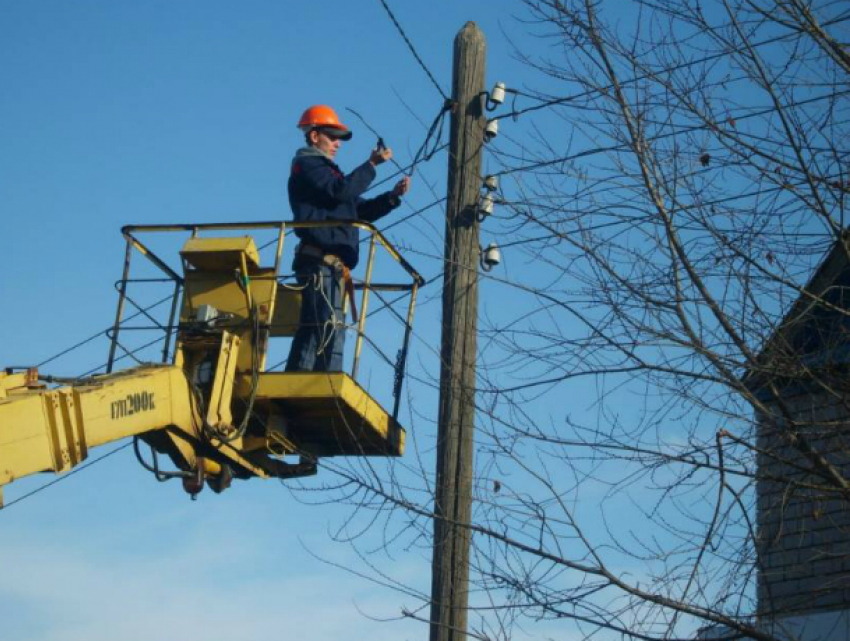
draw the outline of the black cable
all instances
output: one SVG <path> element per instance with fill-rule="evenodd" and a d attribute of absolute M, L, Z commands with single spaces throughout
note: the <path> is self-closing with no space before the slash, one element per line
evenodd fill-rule
<path fill-rule="evenodd" d="M 566 162 L 587 156 L 616 151 L 626 151 L 632 147 L 631 141 L 615 145 L 593 148 L 558 158 L 506 169 L 492 174 L 494 176 L 501 176 L 540 168 Z M 741 115 L 729 116 L 736 122 L 767 115 L 780 110 L 803 106 L 823 100 L 832 99 L 850 94 L 850 90 L 846 90 L 818 96 L 777 107 L 775 106 Z M 695 125 L 645 138 L 645 142 L 649 143 L 680 135 L 719 128 L 717 123 L 706 123 L 708 124 Z"/>
<path fill-rule="evenodd" d="M 756 198 L 784 191 L 789 187 L 785 185 L 779 185 L 771 188 L 762 188 L 758 190 L 702 202 L 697 202 L 690 205 L 675 207 L 669 210 L 671 214 L 675 214 L 702 208 L 706 208 L 748 198 Z M 645 215 L 632 218 L 624 218 L 581 228 L 577 231 L 585 232 L 594 231 L 621 225 L 631 225 L 651 221 L 653 217 L 652 215 Z M 566 234 L 551 232 L 541 236 L 521 239 L 499 245 L 500 249 L 536 242 L 542 242 L 553 239 L 562 239 Z M 734 233 L 739 230 L 720 227 L 700 227 L 690 224 L 679 224 L 676 228 L 686 231 L 706 231 L 713 234 L 722 233 Z M 794 236 L 818 238 L 829 236 L 826 232 L 809 233 L 797 231 Z M 514 204 L 508 203 L 509 207 L 520 213 L 526 213 Z M 772 231 L 760 230 L 759 234 L 765 236 L 772 235 Z M 802 179 L 791 187 L 803 186 L 807 183 Z"/>
<path fill-rule="evenodd" d="M 406 172 L 410 170 L 414 165 L 409 165 L 406 170 L 398 171 L 379 181 L 370 185 L 367 191 L 371 191 L 376 188 L 394 179 L 400 175 L 406 175 Z M 432 151 L 428 159 L 438 152 L 450 147 L 449 143 L 443 143 Z"/>
<path fill-rule="evenodd" d="M 441 110 L 432 123 L 422 144 L 416 153 L 407 175 L 412 176 L 418 163 L 430 161 L 433 156 L 442 148 L 440 144 L 444 128 L 445 117 L 447 113 L 451 111 L 453 103 L 447 98 Z M 436 137 L 429 151 L 428 146 L 436 132 Z"/>
<path fill-rule="evenodd" d="M 351 113 L 361 121 L 363 125 L 373 133 L 379 140 L 379 142 L 383 142 L 383 138 L 380 133 L 371 126 L 365 119 L 362 115 L 352 108 L 346 107 L 345 109 Z M 389 159 L 397 168 L 403 175 L 407 171 L 393 158 Z"/>
<path fill-rule="evenodd" d="M 792 33 L 774 37 L 743 47 L 716 53 L 698 59 L 685 62 L 631 78 L 620 82 L 623 86 L 660 75 L 670 73 L 715 60 L 727 58 L 731 54 L 740 53 L 751 48 L 758 48 L 800 35 L 796 33 Z M 511 117 L 516 120 L 520 115 L 571 101 L 598 93 L 605 93 L 613 89 L 615 85 L 606 86 L 592 89 L 568 96 L 547 100 L 519 90 L 506 88 L 506 92 L 540 101 L 540 104 L 518 110 L 514 109 L 498 118 Z M 824 26 L 830 26 L 844 22 L 850 18 L 842 18 L 827 22 Z"/>
<path fill-rule="evenodd" d="M 396 18 L 387 4 L 385 0 L 380 0 L 385 10 L 417 61 L 429 78 L 434 86 L 445 100 L 449 99 L 436 80 L 419 55 Z"/>
<path fill-rule="evenodd" d="M 95 459 L 74 468 L 67 473 L 49 482 L 14 500 L 9 502 L 5 506 L 0 507 L 0 511 L 7 509 L 13 505 L 22 501 L 62 481 L 67 479 L 73 475 L 88 468 L 97 463 L 105 459 L 130 446 L 133 442 L 128 442 Z"/>
<path fill-rule="evenodd" d="M 446 201 L 448 197 L 442 197 L 402 217 L 387 225 L 380 230 L 383 235 L 390 229 L 409 220 L 409 219 L 422 213 Z"/>
<path fill-rule="evenodd" d="M 153 473 L 157 481 L 164 482 L 176 478 L 194 478 L 194 473 L 184 471 L 170 472 L 164 472 L 159 469 L 158 456 L 153 446 L 150 446 L 153 461 L 152 465 L 147 463 L 142 456 L 139 447 L 139 441 L 141 440 L 139 436 L 133 436 L 133 445 L 135 454 L 138 461 L 146 470 Z"/>
<path fill-rule="evenodd" d="M 0 507 L 0 512 L 50 487 L 128 447 L 134 443 L 128 442 L 100 456 L 72 469 L 67 473 Z M 35 367 L 39 368 L 81 347 L 97 338 L 107 334 L 114 328 L 111 326 L 38 363 Z M 42 377 L 42 381 L 73 384 L 86 380 L 86 377 L 102 368 L 98 367 L 85 373 L 79 377 L 56 377 L 52 376 Z M 173 299 L 171 294 L 139 311 L 127 318 L 125 322 L 143 314 L 164 302 Z M 143 349 L 153 343 L 150 343 L 138 349 Z M 157 338 L 154 343 L 161 340 Z"/>
<path fill-rule="evenodd" d="M 439 151 L 445 147 L 441 143 L 446 113 L 450 111 L 453 103 L 447 99 L 440 111 L 431 124 L 424 140 L 415 154 L 412 163 L 404 169 L 394 158 L 389 159 L 399 171 L 393 174 L 391 178 L 399 174 L 412 177 L 418 164 L 422 162 L 428 162 Z M 365 120 L 363 116 L 349 106 L 345 108 L 359 119 L 379 140 L 383 141 L 381 134 Z M 431 141 L 436 132 L 436 140 Z"/>
<path fill-rule="evenodd" d="M 132 350 L 129 350 L 119 343 L 117 344 L 125 353 L 121 356 L 115 358 L 114 363 L 129 357 L 132 358 L 141 365 L 146 364 L 135 357 L 135 354 L 163 340 L 163 338 L 156 338 Z M 105 368 L 107 364 L 102 364 L 83 373 L 80 377 L 83 378 L 92 375 Z M 107 331 L 107 332 L 113 329 L 111 326 Z"/>
<path fill-rule="evenodd" d="M 114 327 L 110 326 L 105 329 L 62 351 L 42 361 L 35 366 L 39 368 L 81 347 L 97 338 L 106 334 Z M 167 301 L 172 299 L 173 295 L 169 295 L 164 298 L 156 302 L 145 308 L 145 311 L 152 309 Z M 126 318 L 123 322 L 127 322 L 142 314 L 141 310 Z"/>
<path fill-rule="evenodd" d="M 164 331 L 168 331 L 172 328 L 167 328 L 161 323 L 155 319 L 152 315 L 148 313 L 148 309 L 136 303 L 136 302 L 125 290 L 124 298 L 127 302 L 138 310 L 137 315 L 143 315 L 151 321 L 154 326 L 152 329 L 159 329 Z M 121 281 L 116 281 L 114 284 L 115 289 L 120 295 L 120 289 Z M 130 320 L 129 318 L 122 321 L 122 325 Z M 170 280 L 162 282 L 171 282 Z"/>

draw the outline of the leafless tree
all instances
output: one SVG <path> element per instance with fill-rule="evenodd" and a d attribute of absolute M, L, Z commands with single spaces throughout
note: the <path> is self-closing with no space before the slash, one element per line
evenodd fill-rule
<path fill-rule="evenodd" d="M 850 7 L 830 0 L 524 0 L 523 27 L 537 34 L 539 47 L 518 52 L 529 66 L 529 81 L 516 89 L 497 145 L 487 150 L 502 179 L 501 213 L 482 223 L 501 238 L 508 268 L 484 282 L 480 347 L 476 484 L 472 552 L 471 636 L 488 639 L 518 638 L 523 630 L 535 637 L 667 639 L 694 638 L 697 628 L 714 625 L 753 639 L 794 638 L 783 617 L 815 609 L 848 606 L 850 562 L 850 451 L 847 440 L 850 411 L 846 375 L 850 247 L 844 234 L 850 163 Z M 356 517 L 383 518 L 387 549 L 415 547 L 430 535 L 432 473 L 427 463 L 406 462 L 384 480 L 371 468 L 338 468 L 343 490 L 359 509 Z M 831 578 L 816 590 L 804 588 L 819 561 Z M 782 558 L 800 547 L 801 536 L 810 556 L 782 566 Z M 787 595 L 788 576 L 807 594 Z M 487 291 L 511 305 L 488 304 Z M 427 594 L 410 591 L 410 599 L 427 602 Z M 374 572 L 381 564 L 364 556 Z"/>

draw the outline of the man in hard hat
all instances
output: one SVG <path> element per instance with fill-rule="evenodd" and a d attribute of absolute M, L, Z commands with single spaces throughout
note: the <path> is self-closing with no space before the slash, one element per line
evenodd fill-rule
<path fill-rule="evenodd" d="M 375 148 L 367 161 L 345 175 L 334 161 L 342 141 L 350 140 L 353 134 L 340 120 L 333 109 L 323 104 L 307 108 L 297 125 L 305 134 L 306 146 L 298 150 L 292 162 L 288 186 L 289 198 L 295 221 L 376 221 L 400 205 L 402 197 L 409 189 L 409 178 L 405 177 L 398 181 L 392 190 L 370 199 L 361 198 L 376 176 L 376 167 L 393 157 L 389 148 Z M 347 291 L 353 296 L 349 270 L 357 266 L 359 255 L 359 231 L 352 226 L 314 228 L 296 228 L 295 233 L 300 240 L 296 250 L 293 266 L 302 290 L 302 303 L 299 327 L 294 337 L 286 367 L 286 371 L 342 371 L 344 332 L 343 301 Z"/>

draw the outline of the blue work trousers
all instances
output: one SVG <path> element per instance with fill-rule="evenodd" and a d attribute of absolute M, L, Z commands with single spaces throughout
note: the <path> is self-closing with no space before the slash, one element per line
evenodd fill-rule
<path fill-rule="evenodd" d="M 296 274 L 299 286 L 303 287 L 299 326 L 294 336 L 286 366 L 286 371 L 342 371 L 345 335 L 343 306 L 345 293 L 341 269 L 318 262 L 300 267 Z"/>

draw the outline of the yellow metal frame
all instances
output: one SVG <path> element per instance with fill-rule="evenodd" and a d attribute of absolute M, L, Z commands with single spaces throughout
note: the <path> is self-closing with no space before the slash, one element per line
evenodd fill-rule
<path fill-rule="evenodd" d="M 370 456 L 401 456 L 404 450 L 405 431 L 357 382 L 344 373 L 321 373 L 267 372 L 259 375 L 256 393 L 256 401 L 260 407 L 274 405 L 288 417 L 286 437 L 299 443 L 299 452 L 315 457 L 345 455 Z M 241 377 L 237 384 L 236 393 L 240 396 L 247 395 L 250 385 L 249 377 Z"/>
<path fill-rule="evenodd" d="M 252 264 L 239 264 L 243 277 L 255 272 L 245 284 L 243 295 L 250 307 L 252 300 L 263 301 L 261 320 L 269 329 L 267 336 L 290 336 L 297 326 L 297 318 L 290 312 L 300 300 L 299 295 L 277 282 L 287 232 L 296 229 L 325 228 L 348 226 L 357 228 L 369 234 L 370 244 L 363 283 L 356 286 L 362 291 L 357 322 L 357 330 L 351 374 L 356 381 L 360 362 L 368 312 L 369 292 L 374 291 L 410 291 L 403 342 L 401 348 L 402 359 L 396 366 L 396 378 L 400 379 L 406 356 L 415 309 L 418 288 L 426 283 L 423 278 L 377 228 L 370 223 L 361 221 L 323 221 L 311 222 L 276 221 L 268 222 L 161 225 L 126 226 L 121 230 L 128 244 L 118 306 L 114 325 L 107 371 L 112 371 L 116 355 L 130 269 L 130 259 L 133 248 L 151 261 L 178 285 L 174 292 L 188 284 L 138 238 L 138 234 L 185 232 L 192 234 L 187 244 L 191 252 L 196 252 L 200 246 L 193 242 L 201 233 L 220 232 L 273 230 L 278 232 L 274 269 L 263 272 L 257 265 L 256 249 L 242 237 L 216 238 L 219 250 L 235 250 L 244 248 Z M 379 246 L 410 276 L 410 283 L 386 283 L 376 284 L 372 282 L 373 266 Z M 397 416 L 400 390 L 396 388 L 393 415 Z M 233 262 L 244 261 L 244 253 L 242 258 L 234 251 Z M 263 281 L 276 284 L 276 288 L 263 287 Z M 278 301 L 291 303 L 279 310 Z M 174 325 L 173 314 L 169 324 Z"/>

